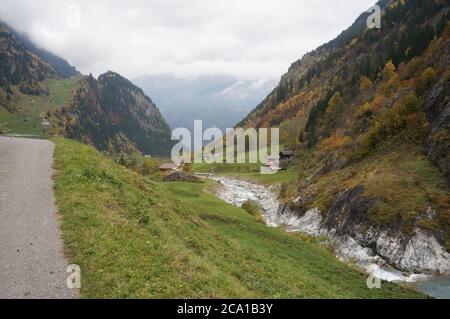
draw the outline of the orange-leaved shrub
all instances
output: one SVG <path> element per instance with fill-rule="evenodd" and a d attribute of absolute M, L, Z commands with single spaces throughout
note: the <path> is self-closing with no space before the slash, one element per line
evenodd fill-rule
<path fill-rule="evenodd" d="M 387 140 L 403 131 L 403 137 L 408 140 L 417 140 L 423 138 L 426 132 L 428 123 L 424 114 L 420 109 L 420 102 L 416 95 L 412 94 L 402 102 L 398 102 L 390 109 L 382 114 L 366 132 L 360 138 L 357 153 L 357 157 L 363 157 L 372 152 L 380 145 Z"/>

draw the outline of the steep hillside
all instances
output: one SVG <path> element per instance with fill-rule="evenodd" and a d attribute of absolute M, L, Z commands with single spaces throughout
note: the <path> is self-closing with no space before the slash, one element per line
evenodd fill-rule
<path fill-rule="evenodd" d="M 423 231 L 450 250 L 450 121 L 449 86 L 450 34 L 448 1 L 420 0 L 392 1 L 380 1 L 383 8 L 382 29 L 366 29 L 365 24 L 367 14 L 361 16 L 354 25 L 336 39 L 312 52 L 293 64 L 276 89 L 239 125 L 261 127 L 280 126 L 282 142 L 296 151 L 295 167 L 299 173 L 299 180 L 283 187 L 283 195 L 289 208 L 300 215 L 313 208 L 320 208 L 326 228 L 336 233 L 350 235 L 366 246 L 372 248 L 390 263 L 404 270 L 440 272 L 436 265 L 406 265 L 407 245 Z M 421 260 L 419 250 L 408 257 L 412 260 Z"/>
<path fill-rule="evenodd" d="M 79 75 L 64 79 L 60 73 L 54 69 L 59 69 L 49 64 L 54 62 L 64 67 L 64 60 L 50 54 L 39 54 L 45 52 L 39 50 L 24 36 L 19 34 L 10 27 L 0 21 L 0 127 L 3 133 L 16 134 L 28 134 L 40 136 L 49 136 L 48 123 L 45 119 L 48 113 L 67 105 L 72 97 L 73 90 L 78 87 L 78 81 L 83 77 Z M 52 55 L 53 59 L 45 59 Z"/>
<path fill-rule="evenodd" d="M 56 138 L 55 163 L 56 170 L 55 185 L 57 201 L 63 222 L 62 227 L 66 248 L 72 262 L 80 266 L 83 272 L 81 296 L 88 298 L 321 298 L 419 298 L 424 296 L 389 283 L 382 283 L 382 289 L 367 289 L 367 276 L 338 261 L 335 256 L 312 241 L 297 235 L 288 235 L 282 230 L 268 227 L 243 210 L 227 204 L 203 191 L 204 187 L 212 184 L 168 183 L 156 183 L 117 164 L 91 147 L 71 141 Z"/>
<path fill-rule="evenodd" d="M 9 25 L 0 19 L 0 24 L 7 28 L 9 31 L 16 39 L 19 42 L 29 51 L 37 56 L 48 64 L 52 66 L 55 71 L 62 77 L 67 78 L 79 76 L 80 74 L 75 67 L 71 65 L 64 59 L 46 50 L 35 45 L 28 36 L 27 34 L 22 33 L 18 32 L 13 28 Z"/>
<path fill-rule="evenodd" d="M 352 26 L 335 39 L 307 54 L 301 59 L 293 63 L 278 85 L 269 96 L 252 111 L 239 125 L 252 124 L 259 126 L 263 123 L 277 123 L 291 115 L 288 110 L 295 111 L 303 107 L 294 97 L 318 87 L 320 94 L 311 95 L 317 101 L 320 96 L 324 97 L 326 92 L 347 86 L 353 89 L 349 92 L 353 96 L 361 78 L 365 76 L 374 82 L 389 59 L 397 66 L 414 58 L 421 55 L 429 45 L 434 36 L 442 35 L 449 17 L 447 1 L 431 0 L 422 1 L 416 0 L 399 1 L 391 0 L 383 0 L 378 3 L 383 8 L 382 29 L 367 29 L 366 22 L 369 13 L 362 14 Z M 281 106 L 285 107 L 284 114 L 280 114 L 276 117 L 271 115 Z M 283 104 L 290 101 L 289 109 Z"/>
<path fill-rule="evenodd" d="M 81 82 L 81 86 L 76 92 L 71 104 L 48 116 L 55 129 L 55 133 L 93 145 L 103 151 L 107 151 L 112 155 L 123 152 L 132 153 L 137 150 L 143 153 L 158 156 L 169 156 L 172 143 L 170 139 L 171 133 L 169 127 L 152 101 L 142 91 L 120 75 L 112 72 L 106 72 L 96 80 L 91 76 Z"/>
<path fill-rule="evenodd" d="M 33 95 L 41 95 L 49 93 L 38 83 L 47 78 L 55 78 L 59 76 L 54 69 L 50 65 L 28 50 L 25 46 L 14 34 L 7 26 L 0 21 L 0 101 L 11 101 L 13 93 L 10 86 L 17 86 L 22 93 Z"/>
<path fill-rule="evenodd" d="M 36 46 L 29 38 L 26 34 L 22 34 L 15 32 L 16 37 L 20 39 L 27 49 L 39 57 L 44 61 L 51 65 L 53 68 L 61 77 L 66 78 L 75 77 L 80 75 L 79 71 L 75 67 L 71 65 L 64 59 L 42 48 Z"/>

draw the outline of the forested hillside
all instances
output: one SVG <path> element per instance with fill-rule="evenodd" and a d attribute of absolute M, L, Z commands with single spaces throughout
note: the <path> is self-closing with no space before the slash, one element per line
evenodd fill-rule
<path fill-rule="evenodd" d="M 299 174 L 297 182 L 284 185 L 282 196 L 293 210 L 301 214 L 309 209 L 318 207 L 333 229 L 344 234 L 350 234 L 370 246 L 377 247 L 380 234 L 386 231 L 402 238 L 414 235 L 419 228 L 433 233 L 438 241 L 450 249 L 450 124 L 449 84 L 450 34 L 448 1 L 423 0 L 380 1 L 383 11 L 381 29 L 367 29 L 365 22 L 368 14 L 362 15 L 355 24 L 334 40 L 309 53 L 293 64 L 274 91 L 240 124 L 250 127 L 280 127 L 283 142 L 296 152 L 295 166 Z M 388 259 L 392 257 L 393 252 L 384 252 Z"/>
<path fill-rule="evenodd" d="M 51 112 L 65 105 L 72 98 L 72 92 L 76 87 L 81 75 L 75 77 L 65 78 L 50 64 L 40 56 L 29 49 L 31 42 L 24 43 L 24 36 L 19 35 L 14 29 L 0 21 L 0 133 L 33 135 L 40 136 L 48 136 L 48 126 L 45 120 L 46 113 Z M 54 55 L 55 59 L 63 64 L 68 63 Z"/>
<path fill-rule="evenodd" d="M 0 102 L 3 104 L 12 99 L 13 92 L 10 86 L 17 86 L 22 93 L 33 95 L 40 95 L 48 93 L 40 84 L 39 82 L 47 78 L 56 78 L 58 75 L 52 67 L 27 49 L 22 42 L 20 42 L 7 26 L 0 21 Z"/>
<path fill-rule="evenodd" d="M 137 151 L 154 156 L 165 156 L 169 155 L 172 143 L 170 139 L 171 135 L 170 129 L 154 103 L 138 88 L 117 73 L 107 72 L 96 80 L 91 76 L 81 82 L 81 86 L 76 92 L 71 105 L 63 108 L 53 114 L 48 114 L 51 122 L 55 128 L 55 133 L 93 145 L 99 150 L 106 151 L 111 155 L 123 153 L 132 153 Z"/>
<path fill-rule="evenodd" d="M 33 53 L 52 66 L 57 73 L 62 77 L 67 78 L 74 77 L 80 75 L 79 71 L 75 67 L 71 65 L 64 59 L 46 50 L 35 45 L 29 37 L 25 34 L 18 33 L 11 29 L 13 33 L 24 45 L 27 49 Z"/>

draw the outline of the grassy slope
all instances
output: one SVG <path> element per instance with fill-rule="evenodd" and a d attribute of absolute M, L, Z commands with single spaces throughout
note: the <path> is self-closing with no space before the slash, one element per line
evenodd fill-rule
<path fill-rule="evenodd" d="M 438 217 L 435 222 L 421 223 L 421 226 L 430 229 L 442 229 L 444 234 L 444 244 L 450 250 L 450 194 L 444 178 L 437 168 L 432 165 L 423 154 L 419 146 L 395 140 L 390 142 L 386 142 L 383 149 L 359 162 L 353 163 L 340 170 L 336 170 L 328 174 L 314 178 L 308 188 L 302 191 L 302 195 L 311 195 L 314 200 L 308 206 L 312 208 L 319 207 L 325 214 L 333 203 L 337 195 L 347 189 L 361 185 L 365 187 L 365 196 L 375 198 L 377 204 L 375 208 L 368 211 L 372 222 L 377 225 L 388 225 L 402 219 L 402 230 L 408 234 L 412 229 L 417 216 L 417 212 L 425 212 L 429 206 L 437 211 Z M 320 165 L 320 160 L 313 161 L 306 159 L 300 162 L 298 169 L 301 181 L 313 175 Z M 308 158 L 309 154 L 304 154 L 304 158 Z M 311 161 L 317 164 L 311 166 Z"/>
<path fill-rule="evenodd" d="M 82 297 L 146 297 L 150 298 L 169 297 L 234 297 L 343 298 L 409 298 L 422 296 L 398 286 L 384 283 L 381 290 L 369 290 L 366 286 L 366 277 L 335 259 L 333 255 L 309 240 L 298 236 L 288 235 L 281 230 L 269 228 L 258 222 L 243 210 L 228 205 L 203 191 L 203 185 L 181 183 L 159 184 L 117 165 L 91 147 L 61 139 L 56 139 L 55 165 L 57 172 L 55 183 L 57 202 L 63 221 L 63 230 L 66 249 L 71 261 L 80 265 L 82 269 Z"/>
<path fill-rule="evenodd" d="M 48 111 L 54 111 L 66 105 L 71 99 L 73 90 L 78 87 L 78 82 L 84 76 L 80 76 L 70 79 L 47 79 L 42 82 L 41 86 L 49 89 L 49 96 L 35 96 L 23 94 L 18 89 L 13 88 L 15 95 L 15 100 L 10 103 L 10 109 L 18 110 L 13 113 L 8 112 L 3 106 L 0 106 L 0 127 L 5 133 L 16 134 L 27 134 L 45 137 L 49 135 L 43 131 L 42 119 Z"/>
<path fill-rule="evenodd" d="M 44 135 L 42 131 L 42 120 L 38 118 L 29 119 L 29 118 L 23 115 L 9 112 L 2 106 L 0 104 L 0 130 L 4 133 L 12 134 L 31 135 L 35 135 L 40 136 Z"/>

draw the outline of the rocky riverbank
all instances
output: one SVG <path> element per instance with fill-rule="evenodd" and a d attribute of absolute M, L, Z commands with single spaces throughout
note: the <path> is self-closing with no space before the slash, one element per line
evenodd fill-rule
<path fill-rule="evenodd" d="M 289 232 L 300 232 L 313 236 L 325 237 L 340 259 L 354 262 L 374 276 L 389 281 L 400 281 L 413 282 L 434 275 L 450 275 L 450 256 L 440 244 L 435 234 L 419 228 L 415 228 L 413 233 L 406 235 L 402 233 L 394 227 L 387 229 L 372 227 L 364 220 L 362 212 L 369 203 L 362 196 L 362 189 L 354 189 L 346 191 L 339 195 L 333 206 L 325 217 L 319 209 L 313 209 L 302 213 L 281 203 L 277 200 L 276 189 L 262 186 L 251 182 L 225 177 L 211 177 L 223 186 L 217 193 L 218 197 L 233 205 L 240 206 L 247 200 L 255 201 L 260 205 L 267 225 L 271 227 L 283 227 Z M 429 210 L 420 218 L 433 218 L 434 211 Z M 299 202 L 302 198 L 296 198 L 293 203 Z"/>

